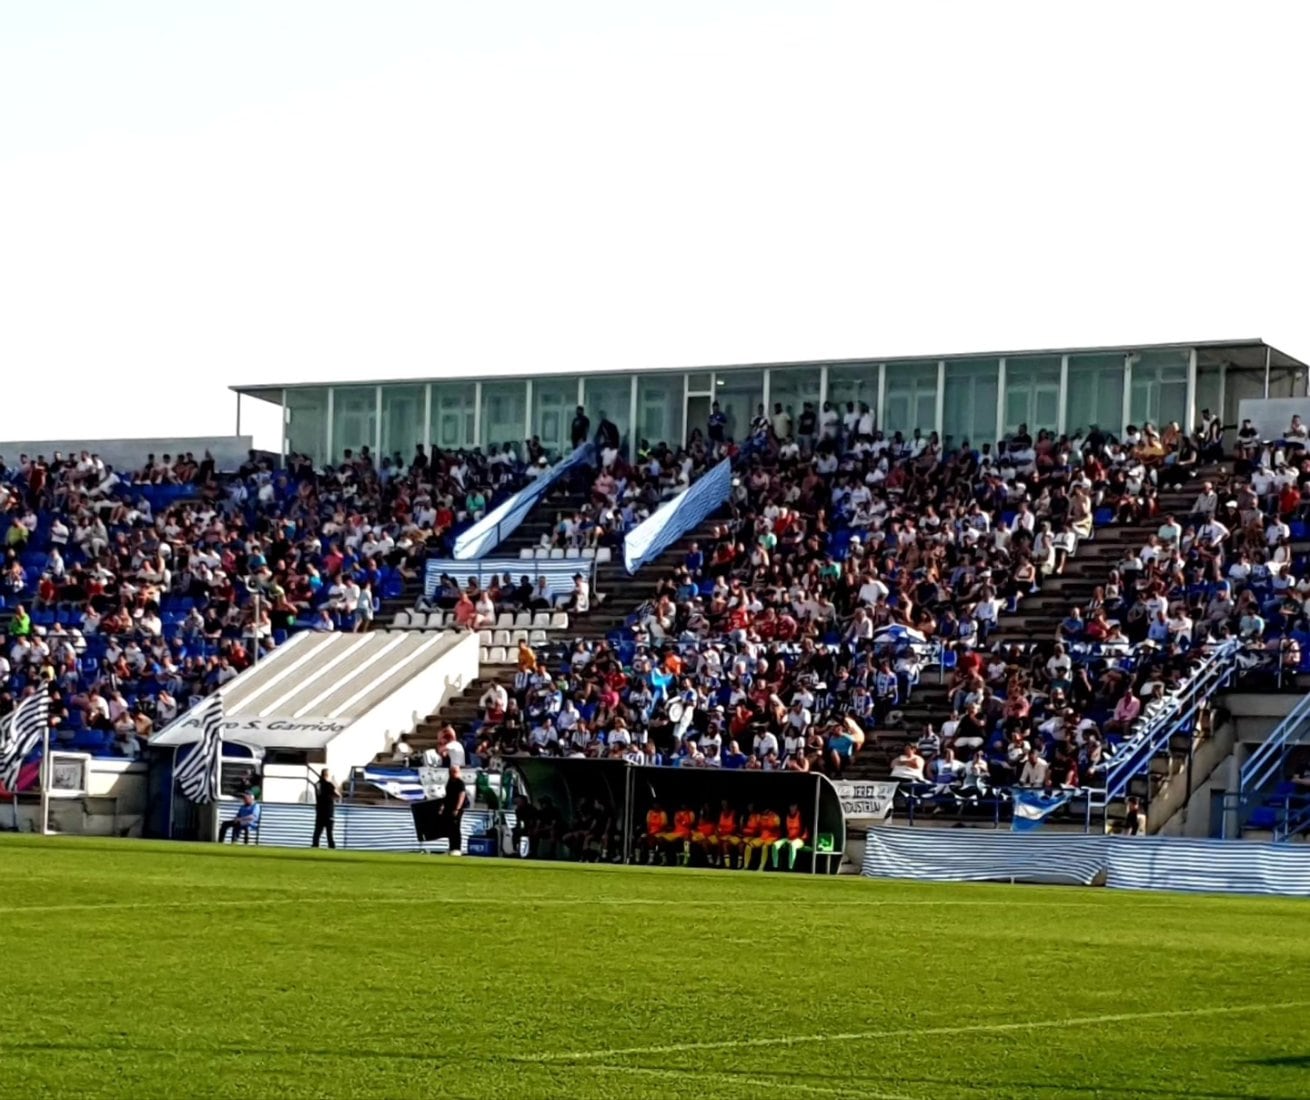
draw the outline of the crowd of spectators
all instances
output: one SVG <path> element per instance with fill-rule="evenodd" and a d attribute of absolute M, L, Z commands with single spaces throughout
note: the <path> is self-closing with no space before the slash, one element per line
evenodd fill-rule
<path fill-rule="evenodd" d="M 1248 423 L 1236 436 L 1237 470 L 1221 480 L 1202 480 L 1196 471 L 1227 452 L 1220 422 L 1206 411 L 1191 434 L 1175 423 L 1068 437 L 1022 427 L 998 445 L 944 447 L 937 433 L 882 433 L 865 405 L 827 406 L 799 414 L 761 408 L 742 447 L 725 438 L 720 411 L 684 452 L 659 447 L 646 469 L 611 463 L 654 502 L 716 460 L 734 461 L 733 496 L 726 516 L 683 559 L 621 635 L 549 659 L 523 645 L 513 688 L 493 684 L 481 701 L 485 721 L 466 738 L 469 750 L 486 756 L 516 752 L 619 756 L 648 763 L 844 772 L 865 742 L 886 732 L 911 742 L 894 760 L 889 774 L 944 806 L 960 806 L 1013 785 L 1072 788 L 1101 785 L 1121 743 L 1176 700 L 1201 663 L 1221 645 L 1238 649 L 1244 669 L 1272 673 L 1301 666 L 1310 614 L 1310 579 L 1291 542 L 1303 536 L 1309 473 L 1303 427 L 1295 420 L 1282 440 L 1261 440 Z M 1071 602 L 1047 637 L 997 636 L 1001 618 L 1061 577 L 1083 541 L 1114 525 L 1132 527 L 1121 558 L 1107 567 L 1088 598 Z M 947 685 L 939 718 L 920 732 L 904 729 L 903 715 L 928 664 L 940 666 Z M 1161 491 L 1192 497 L 1188 510 L 1163 511 Z"/>
<path fill-rule="evenodd" d="M 493 448 L 486 454 L 429 452 L 420 445 L 411 458 L 347 451 L 339 463 L 318 469 L 304 456 L 292 455 L 283 467 L 253 453 L 236 471 L 220 471 L 209 455 L 150 455 L 139 470 L 116 470 L 93 453 L 21 456 L 13 466 L 0 461 L 0 536 L 5 551 L 0 580 L 8 640 L 0 659 L 0 719 L 30 691 L 51 691 L 58 746 L 135 758 L 150 735 L 202 697 L 231 679 L 295 630 L 368 630 L 383 598 L 399 596 L 428 553 L 443 550 L 458 530 L 524 481 L 524 465 L 510 448 Z"/>

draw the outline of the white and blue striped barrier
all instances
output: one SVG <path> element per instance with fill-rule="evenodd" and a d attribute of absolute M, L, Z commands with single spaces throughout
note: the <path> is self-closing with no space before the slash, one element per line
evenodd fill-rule
<path fill-rule="evenodd" d="M 1310 897 L 1310 846 L 1164 837 L 1131 837 L 946 830 L 923 828 L 880 827 L 868 831 L 862 873 L 870 877 L 908 878 L 924 881 L 988 881 L 1090 885 L 1102 881 L 1111 888 Z"/>

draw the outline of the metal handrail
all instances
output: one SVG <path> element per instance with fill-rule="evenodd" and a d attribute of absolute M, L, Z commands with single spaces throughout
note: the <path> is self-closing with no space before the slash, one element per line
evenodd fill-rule
<path fill-rule="evenodd" d="M 1259 789 L 1280 773 L 1283 761 L 1281 753 L 1291 738 L 1305 723 L 1310 722 L 1310 695 L 1305 695 L 1268 735 L 1240 768 L 1239 790 L 1244 797 Z"/>
<path fill-rule="evenodd" d="M 1109 764 L 1104 788 L 1092 791 L 1088 806 L 1102 808 L 1123 794 L 1132 780 L 1140 774 L 1179 728 L 1195 717 L 1203 708 L 1214 693 L 1226 685 L 1237 674 L 1236 656 L 1241 645 L 1234 641 L 1226 643 L 1216 649 L 1175 699 L 1147 722 L 1115 753 Z"/>

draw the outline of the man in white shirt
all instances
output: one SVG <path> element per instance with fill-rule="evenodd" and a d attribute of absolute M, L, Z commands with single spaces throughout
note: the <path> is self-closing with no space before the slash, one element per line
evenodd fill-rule
<path fill-rule="evenodd" d="M 1040 788 L 1044 786 L 1049 769 L 1049 765 L 1040 755 L 1036 749 L 1030 749 L 1019 778 L 1019 786 L 1026 787 Z"/>

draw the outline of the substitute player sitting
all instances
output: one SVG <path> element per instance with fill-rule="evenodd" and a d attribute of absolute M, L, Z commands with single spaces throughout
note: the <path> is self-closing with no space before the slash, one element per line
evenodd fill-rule
<path fill-rule="evenodd" d="M 668 815 L 659 802 L 655 800 L 646 813 L 645 830 L 642 840 L 643 851 L 646 863 L 651 863 L 657 849 L 665 843 L 671 835 Z"/>
<path fill-rule="evenodd" d="M 715 860 L 718 849 L 718 841 L 714 814 L 710 803 L 704 803 L 701 809 L 692 839 L 693 848 L 705 863 L 712 865 Z"/>
<path fill-rule="evenodd" d="M 738 831 L 738 816 L 735 810 L 727 800 L 722 800 L 716 830 L 719 853 L 720 865 L 727 868 L 732 868 L 742 841 Z"/>
<path fill-rule="evenodd" d="M 771 863 L 774 870 L 778 868 L 780 851 L 786 850 L 788 855 L 788 870 L 794 870 L 797 855 L 808 839 L 808 833 L 804 826 L 800 809 L 798 803 L 792 803 L 784 823 L 785 835 L 773 843 L 770 850 Z"/>
<path fill-rule="evenodd" d="M 666 860 L 673 862 L 679 854 L 689 856 L 691 846 L 697 823 L 697 815 L 688 805 L 684 804 L 674 814 L 672 832 L 665 837 L 667 843 L 665 848 Z"/>
<path fill-rule="evenodd" d="M 759 851 L 759 871 L 765 870 L 766 853 L 782 835 L 782 822 L 778 812 L 768 807 L 759 814 L 759 834 L 750 843 L 745 853 L 744 868 L 749 869 L 753 852 Z"/>
<path fill-rule="evenodd" d="M 742 838 L 741 845 L 742 854 L 741 865 L 742 869 L 749 869 L 753 853 L 763 845 L 760 838 L 761 822 L 761 815 L 751 803 L 747 808 L 745 821 L 741 831 Z"/>

